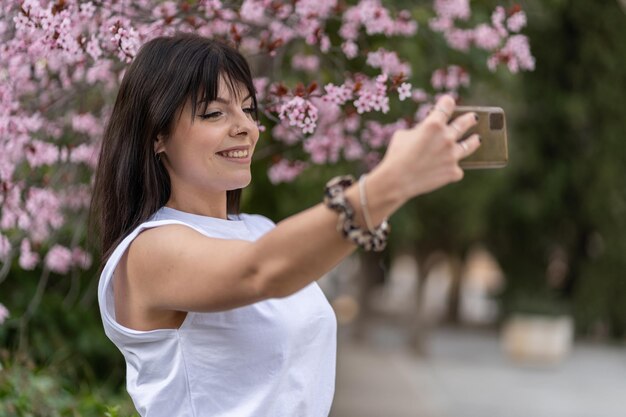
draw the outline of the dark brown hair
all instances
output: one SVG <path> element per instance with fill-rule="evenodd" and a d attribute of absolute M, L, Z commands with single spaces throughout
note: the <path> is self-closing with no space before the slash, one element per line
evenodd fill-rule
<path fill-rule="evenodd" d="M 99 238 L 103 264 L 124 237 L 166 203 L 170 196 L 170 178 L 165 168 L 154 154 L 154 142 L 160 134 L 167 140 L 175 121 L 187 101 L 191 100 L 192 118 L 217 97 L 220 79 L 225 79 L 231 92 L 237 92 L 236 85 L 243 84 L 252 97 L 254 109 L 257 105 L 254 87 L 249 67 L 245 59 L 237 50 L 225 43 L 191 34 L 179 34 L 174 36 L 156 38 L 143 45 L 124 75 L 111 116 L 106 126 L 95 176 L 95 182 L 90 211 L 91 231 Z M 241 189 L 227 191 L 227 213 L 238 214 Z"/>

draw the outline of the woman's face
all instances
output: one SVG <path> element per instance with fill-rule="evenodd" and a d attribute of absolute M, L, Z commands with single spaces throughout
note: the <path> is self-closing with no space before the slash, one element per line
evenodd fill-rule
<path fill-rule="evenodd" d="M 159 138 L 155 147 L 155 152 L 162 152 L 161 159 L 169 173 L 173 192 L 182 188 L 188 193 L 217 194 L 247 186 L 251 179 L 250 166 L 252 155 L 259 137 L 259 131 L 254 117 L 254 103 L 245 86 L 238 84 L 236 94 L 231 94 L 223 79 L 220 83 L 218 97 L 207 106 L 206 112 L 200 113 L 204 107 L 198 104 L 196 117 L 191 120 L 191 102 L 186 104 L 174 126 L 172 133 L 168 139 Z"/>

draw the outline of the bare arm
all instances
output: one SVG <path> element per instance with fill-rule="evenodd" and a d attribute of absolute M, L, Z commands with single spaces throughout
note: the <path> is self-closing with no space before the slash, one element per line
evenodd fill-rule
<path fill-rule="evenodd" d="M 268 298 L 286 296 L 301 289 L 323 275 L 354 250 L 355 246 L 336 232 L 337 214 L 320 204 L 281 222 L 272 230 L 255 242 L 249 242 L 208 238 L 185 226 L 171 225 L 145 231 L 134 240 L 119 267 L 121 283 L 128 296 L 147 310 L 218 311 L 249 304 Z M 457 129 L 449 127 L 444 113 L 451 114 L 455 103 L 447 96 L 437 104 L 444 112 L 433 112 L 423 123 L 412 129 L 396 132 L 382 162 L 368 175 L 367 188 L 370 215 L 376 224 L 392 214 L 409 199 L 461 179 L 464 174 L 457 164 L 459 160 L 476 149 L 479 144 L 477 137 L 469 139 L 466 150 L 456 143 L 461 131 L 465 131 L 476 122 L 470 114 L 454 121 Z M 345 192 L 357 212 L 357 222 L 363 224 L 359 206 L 358 186 L 354 185 Z"/>

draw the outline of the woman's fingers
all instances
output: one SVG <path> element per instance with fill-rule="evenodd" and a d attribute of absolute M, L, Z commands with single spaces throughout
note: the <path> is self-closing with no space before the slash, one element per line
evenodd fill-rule
<path fill-rule="evenodd" d="M 455 119 L 449 123 L 450 128 L 454 129 L 457 134 L 457 140 L 464 136 L 467 131 L 477 123 L 477 117 L 476 113 L 470 112 L 472 113 L 467 113 L 460 116 Z"/>
<path fill-rule="evenodd" d="M 443 95 L 437 102 L 429 114 L 426 119 L 430 119 L 445 123 L 447 123 L 451 116 L 453 112 L 456 105 L 454 99 L 449 95 Z"/>
<path fill-rule="evenodd" d="M 450 122 L 456 106 L 454 99 L 450 96 L 443 96 L 437 102 L 427 117 L 420 123 L 411 129 L 396 131 L 391 140 L 386 154 L 381 165 L 387 176 L 397 179 L 398 187 L 407 199 L 434 190 L 463 178 L 463 171 L 459 165 L 459 161 L 475 152 L 480 145 L 478 135 L 474 134 L 463 141 L 459 142 L 477 122 L 475 113 L 463 114 Z"/>
<path fill-rule="evenodd" d="M 462 141 L 458 142 L 458 145 L 455 150 L 455 156 L 458 161 L 465 158 L 472 154 L 477 150 L 480 145 L 480 139 L 478 134 L 473 134 L 468 138 Z"/>

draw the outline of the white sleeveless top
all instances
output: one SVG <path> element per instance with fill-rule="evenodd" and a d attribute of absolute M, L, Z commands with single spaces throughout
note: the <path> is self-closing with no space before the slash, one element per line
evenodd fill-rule
<path fill-rule="evenodd" d="M 113 252 L 100 277 L 98 297 L 105 333 L 124 355 L 127 368 L 127 389 L 141 417 L 247 417 L 258 416 L 287 417 L 328 417 L 334 391 L 336 352 L 336 321 L 333 311 L 317 284 L 313 283 L 289 297 L 269 300 L 226 311 L 210 313 L 189 312 L 180 328 L 139 331 L 122 326 L 115 319 L 113 276 L 117 263 L 134 238 L 144 229 L 172 224 L 184 224 L 209 237 L 253 241 L 274 227 L 271 221 L 259 215 L 241 215 L 231 220 L 220 219 L 191 214 L 163 207 L 126 237 Z"/>

